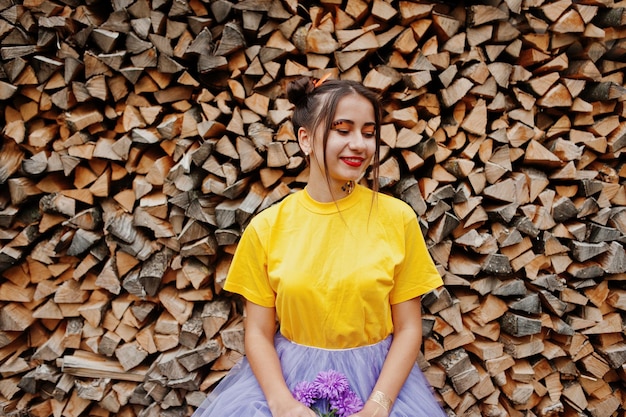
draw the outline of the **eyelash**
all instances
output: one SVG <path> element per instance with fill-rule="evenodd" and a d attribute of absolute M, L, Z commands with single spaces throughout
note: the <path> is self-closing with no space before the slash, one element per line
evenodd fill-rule
<path fill-rule="evenodd" d="M 334 122 L 331 129 L 336 131 L 343 135 L 345 135 L 349 133 L 351 129 L 345 129 L 337 128 L 338 124 L 339 125 L 343 123 L 339 120 L 338 122 Z M 375 138 L 375 132 L 363 132 L 363 135 L 370 138 Z"/>
<path fill-rule="evenodd" d="M 336 129 L 336 128 L 332 130 L 334 130 L 338 132 L 339 134 L 343 135 L 347 135 L 351 132 L 349 130 L 345 129 Z M 363 136 L 371 139 L 375 138 L 375 133 L 373 132 L 363 132 Z"/>

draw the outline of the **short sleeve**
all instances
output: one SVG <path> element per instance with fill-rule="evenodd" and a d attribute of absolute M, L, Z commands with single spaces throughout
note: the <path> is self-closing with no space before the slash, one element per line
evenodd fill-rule
<path fill-rule="evenodd" d="M 424 294 L 443 285 L 443 281 L 431 257 L 427 247 L 425 241 L 415 214 L 411 211 L 410 215 L 405 215 L 404 250 L 405 255 L 403 260 L 396 268 L 394 280 L 394 287 L 390 295 L 390 300 L 391 304 L 395 304 L 406 301 Z"/>
<path fill-rule="evenodd" d="M 257 230 L 254 226 L 255 222 L 251 222 L 246 228 L 240 239 L 228 272 L 224 287 L 226 291 L 240 294 L 248 300 L 256 304 L 266 307 L 274 307 L 276 295 L 270 284 L 267 271 L 267 252 L 259 235 Z"/>

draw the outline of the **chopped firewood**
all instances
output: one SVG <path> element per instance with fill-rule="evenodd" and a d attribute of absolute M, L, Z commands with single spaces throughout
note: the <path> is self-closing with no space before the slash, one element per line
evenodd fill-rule
<path fill-rule="evenodd" d="M 112 378 L 124 381 L 133 381 L 140 382 L 144 380 L 147 368 L 136 368 L 130 371 L 124 370 L 117 361 L 104 359 L 98 355 L 82 351 L 78 351 L 71 355 L 65 355 L 62 359 L 62 371 L 72 375 L 92 378 L 98 376 L 105 378 Z"/>
<path fill-rule="evenodd" d="M 286 83 L 302 75 L 361 81 L 379 95 L 382 113 L 379 189 L 405 201 L 414 211 L 446 286 L 423 296 L 424 355 L 418 361 L 447 412 L 462 415 L 612 415 L 622 406 L 622 392 L 613 390 L 625 363 L 623 331 L 626 211 L 625 168 L 620 157 L 626 147 L 624 67 L 626 12 L 621 2 L 521 1 L 463 5 L 446 2 L 327 0 L 310 7 L 291 0 L 176 2 L 165 11 L 165 3 L 139 0 L 101 16 L 81 3 L 3 5 L 0 9 L 3 117 L 0 171 L 0 259 L 0 410 L 38 415 L 189 415 L 243 355 L 242 303 L 222 289 L 236 245 L 253 216 L 307 184 L 309 170 L 290 121 L 294 106 L 285 98 Z M 371 187 L 374 176 L 370 168 L 360 182 Z"/>
<path fill-rule="evenodd" d="M 472 365 L 466 352 L 462 348 L 457 348 L 443 356 L 438 362 L 444 369 L 447 375 L 451 378 L 453 386 L 457 394 L 462 394 L 480 381 L 480 377 L 476 368 Z"/>
<path fill-rule="evenodd" d="M 516 359 L 529 357 L 543 350 L 543 342 L 539 339 L 534 339 L 530 336 L 515 337 L 501 334 L 501 339 L 504 344 L 505 352 L 509 354 Z"/>

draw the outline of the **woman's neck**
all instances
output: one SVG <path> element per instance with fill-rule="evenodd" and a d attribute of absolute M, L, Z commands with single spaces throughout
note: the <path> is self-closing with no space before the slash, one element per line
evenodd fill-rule
<path fill-rule="evenodd" d="M 356 185 L 354 181 L 350 180 L 343 184 L 329 184 L 326 182 L 315 182 L 307 184 L 306 188 L 310 197 L 319 202 L 324 203 L 336 201 L 348 196 L 352 193 Z"/>

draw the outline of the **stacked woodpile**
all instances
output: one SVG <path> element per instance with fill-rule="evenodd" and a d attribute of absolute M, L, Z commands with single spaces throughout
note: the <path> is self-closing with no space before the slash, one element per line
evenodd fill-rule
<path fill-rule="evenodd" d="M 419 363 L 451 416 L 622 416 L 626 407 L 626 254 L 626 200 L 624 151 L 626 147 L 626 3 L 608 0 L 494 0 L 472 3 L 381 0 L 325 0 L 299 3 L 295 0 L 86 0 L 0 0 L 0 108 L 3 120 L 0 165 L 0 414 L 42 416 L 187 416 L 244 353 L 241 302 L 220 290 L 241 230 L 254 214 L 306 184 L 307 170 L 288 118 L 292 110 L 284 95 L 284 82 L 301 74 L 358 79 L 382 94 L 385 106 L 380 188 L 409 202 L 418 214 L 433 257 L 445 278 L 446 287 L 424 297 L 424 350 Z"/>

